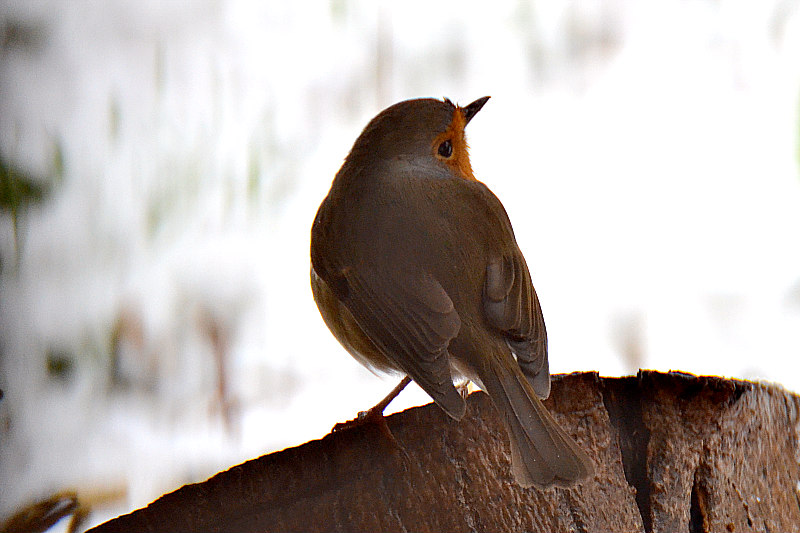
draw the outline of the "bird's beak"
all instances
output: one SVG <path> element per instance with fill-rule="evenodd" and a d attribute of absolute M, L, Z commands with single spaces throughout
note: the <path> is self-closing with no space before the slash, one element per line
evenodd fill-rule
<path fill-rule="evenodd" d="M 489 95 L 476 100 L 465 107 L 462 107 L 466 123 L 465 125 L 469 123 L 472 118 L 477 114 L 489 99 Z"/>

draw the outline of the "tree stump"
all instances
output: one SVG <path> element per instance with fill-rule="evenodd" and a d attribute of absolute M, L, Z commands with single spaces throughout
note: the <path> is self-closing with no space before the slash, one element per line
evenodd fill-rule
<path fill-rule="evenodd" d="M 98 526 L 93 532 L 116 531 L 587 531 L 687 532 L 800 531 L 800 449 L 798 445 L 800 398 L 776 386 L 685 374 L 642 371 L 635 377 L 601 378 L 594 372 L 554 376 L 551 396 L 545 403 L 559 422 L 595 461 L 596 476 L 573 488 L 523 489 L 515 485 L 510 469 L 510 449 L 504 427 L 488 396 L 478 391 L 468 398 L 467 415 L 457 423 L 432 404 L 388 416 L 386 425 L 370 423 L 329 434 L 322 439 L 246 462 L 200 483 L 184 486 L 141 509 Z"/>

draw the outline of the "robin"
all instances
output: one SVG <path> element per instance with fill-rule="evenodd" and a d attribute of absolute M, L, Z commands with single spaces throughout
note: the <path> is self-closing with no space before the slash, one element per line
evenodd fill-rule
<path fill-rule="evenodd" d="M 315 301 L 328 328 L 354 358 L 374 371 L 403 373 L 407 376 L 398 389 L 413 378 L 452 419 L 461 420 L 467 404 L 452 382 L 454 378 L 466 377 L 486 391 L 502 414 L 511 443 L 513 474 L 522 487 L 566 486 L 593 475 L 592 461 L 558 425 L 541 401 L 549 396 L 550 382 L 545 323 L 524 257 L 516 242 L 511 224 L 501 201 L 472 173 L 464 129 L 490 97 L 481 98 L 462 108 L 448 100 L 416 99 L 396 103 L 373 118 L 356 140 L 318 210 L 311 232 L 311 284 Z"/>

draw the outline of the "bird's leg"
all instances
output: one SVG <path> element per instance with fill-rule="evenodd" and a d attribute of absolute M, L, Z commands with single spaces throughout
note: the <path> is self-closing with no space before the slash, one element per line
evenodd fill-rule
<path fill-rule="evenodd" d="M 410 376 L 405 376 L 397 386 L 384 398 L 377 404 L 365 413 L 369 414 L 373 413 L 382 415 L 386 408 L 402 391 L 411 381 Z"/>
<path fill-rule="evenodd" d="M 332 431 L 337 431 L 369 422 L 385 423 L 383 413 L 386 408 L 400 393 L 411 381 L 411 377 L 405 376 L 397 386 L 385 397 L 373 407 L 366 411 L 359 412 L 358 416 L 356 419 L 341 423 L 338 423 L 334 426 Z"/>

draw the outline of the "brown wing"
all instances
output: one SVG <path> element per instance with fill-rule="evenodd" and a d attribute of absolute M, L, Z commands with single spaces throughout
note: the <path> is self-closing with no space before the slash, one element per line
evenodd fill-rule
<path fill-rule="evenodd" d="M 460 319 L 450 298 L 440 284 L 431 276 L 421 272 L 403 272 L 384 264 L 384 268 L 341 268 L 333 280 L 326 280 L 338 298 L 347 308 L 363 332 L 382 353 L 426 391 L 442 409 L 455 419 L 461 419 L 465 411 L 465 402 L 453 385 L 447 350 L 450 340 L 456 336 L 460 327 Z"/>
<path fill-rule="evenodd" d="M 423 259 L 432 254 L 418 253 L 418 243 L 423 240 L 428 226 L 409 195 L 413 193 L 413 187 L 402 187 L 402 176 L 384 172 L 359 183 L 358 187 L 335 183 L 319 210 L 312 229 L 311 257 L 314 270 L 327 284 L 336 297 L 347 309 L 365 336 L 400 370 L 406 373 L 419 385 L 453 418 L 460 419 L 465 411 L 465 402 L 453 385 L 448 350 L 449 343 L 459 332 L 461 321 L 452 300 Z"/>
<path fill-rule="evenodd" d="M 483 299 L 485 312 L 490 324 L 505 334 L 507 343 L 517 358 L 518 363 L 539 397 L 543 399 L 549 397 L 550 385 L 546 329 L 540 305 L 523 255 L 515 245 L 513 253 L 492 258 L 487 265 Z"/>

